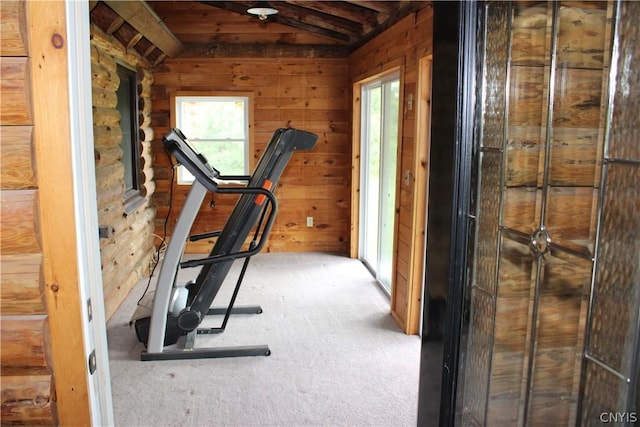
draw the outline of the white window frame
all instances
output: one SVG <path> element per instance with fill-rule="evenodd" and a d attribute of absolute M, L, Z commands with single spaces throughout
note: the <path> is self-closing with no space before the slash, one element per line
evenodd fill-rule
<path fill-rule="evenodd" d="M 253 127 L 252 121 L 253 99 L 253 93 L 237 92 L 178 92 L 171 97 L 172 116 L 172 127 L 176 127 L 184 131 L 181 126 L 181 110 L 182 102 L 193 102 L 204 101 L 213 99 L 223 101 L 243 101 L 245 106 L 244 111 L 244 138 L 240 139 L 199 139 L 191 138 L 189 134 L 185 130 L 185 135 L 190 141 L 197 142 L 203 142 L 207 141 L 216 142 L 224 141 L 233 142 L 244 142 L 244 175 L 248 175 L 251 168 L 251 163 L 253 148 L 251 130 Z M 194 179 L 183 166 L 179 166 L 177 176 L 177 183 L 180 185 L 191 185 Z M 216 168 L 215 159 L 208 159 L 213 167 Z M 228 171 L 220 170 L 221 174 L 228 175 Z"/>

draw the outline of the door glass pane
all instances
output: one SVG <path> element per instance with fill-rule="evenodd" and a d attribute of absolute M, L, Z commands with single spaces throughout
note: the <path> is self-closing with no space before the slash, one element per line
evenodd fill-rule
<path fill-rule="evenodd" d="M 529 343 L 527 336 L 529 325 L 530 298 L 535 286 L 536 260 L 532 258 L 527 244 L 513 240 L 505 235 L 499 248 L 498 283 L 493 330 L 493 341 L 487 411 L 487 425 L 517 425 L 521 410 L 525 397 L 522 392 L 523 379 L 526 375 Z"/>
<path fill-rule="evenodd" d="M 584 346 L 584 338 L 592 264 L 590 260 L 559 250 L 544 257 L 543 264 L 540 274 L 540 285 L 538 291 L 534 296 L 537 300 L 537 305 L 534 344 L 530 351 L 531 362 L 528 414 L 527 418 L 530 425 L 543 425 L 552 419 L 559 425 L 575 425 L 577 410 L 577 400 L 582 362 L 580 355 Z"/>
<path fill-rule="evenodd" d="M 362 116 L 362 156 L 361 198 L 360 257 L 374 274 L 376 278 L 387 290 L 391 291 L 393 273 L 395 218 L 397 148 L 398 144 L 399 80 L 396 76 L 369 83 L 362 88 L 363 111 Z"/>
<path fill-rule="evenodd" d="M 381 282 L 390 290 L 392 281 L 395 213 L 396 185 L 396 168 L 397 158 L 399 81 L 395 80 L 384 85 L 384 124 L 383 128 L 384 138 L 382 158 L 384 159 L 383 163 L 381 185 L 380 239 L 379 274 Z"/>
<path fill-rule="evenodd" d="M 593 254 L 598 196 L 604 145 L 604 128 L 606 108 L 605 92 L 603 85 L 608 74 L 608 34 L 610 30 L 611 6 L 605 2 L 588 2 L 578 3 L 562 2 L 558 10 L 557 61 L 554 85 L 551 136 L 550 140 L 546 224 L 556 243 L 589 256 Z M 580 26 L 576 26 L 576 19 L 580 20 Z"/>
<path fill-rule="evenodd" d="M 362 230 L 364 244 L 362 250 L 362 257 L 371 268 L 375 268 L 377 263 L 379 235 L 378 231 L 379 227 L 380 183 L 380 155 L 381 133 L 381 87 L 368 88 L 364 94 L 365 105 L 363 125 L 364 125 L 363 133 L 365 137 L 363 158 L 366 166 L 363 182 L 364 190 L 363 218 L 364 226 Z"/>

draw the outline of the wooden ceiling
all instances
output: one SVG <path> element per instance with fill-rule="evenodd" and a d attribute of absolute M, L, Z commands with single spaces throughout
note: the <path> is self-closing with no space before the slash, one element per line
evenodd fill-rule
<path fill-rule="evenodd" d="M 429 1 L 404 0 L 396 1 L 357 0 L 351 1 L 320 1 L 298 0 L 274 1 L 268 2 L 279 12 L 264 21 L 247 13 L 247 9 L 257 3 L 253 1 L 184 1 L 102 0 L 91 2 L 91 21 L 104 32 L 112 35 L 129 49 L 134 49 L 153 64 L 161 62 L 167 57 L 188 56 L 248 56 L 253 57 L 270 56 L 344 57 L 398 21 L 419 9 L 431 5 Z"/>

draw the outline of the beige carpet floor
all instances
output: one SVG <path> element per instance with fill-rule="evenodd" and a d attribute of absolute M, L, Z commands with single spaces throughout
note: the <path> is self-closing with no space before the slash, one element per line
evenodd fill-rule
<path fill-rule="evenodd" d="M 252 259 L 236 305 L 260 304 L 264 311 L 261 315 L 233 315 L 224 334 L 198 337 L 196 347 L 268 344 L 273 354 L 267 357 L 141 362 L 138 357 L 144 346 L 138 342 L 128 322 L 147 283 L 142 279 L 108 323 L 109 354 L 116 426 L 416 426 L 417 415 L 420 347 L 420 337 L 404 335 L 389 313 L 389 299 L 376 284 L 370 274 L 359 261 L 336 255 L 313 253 L 298 254 L 261 254 Z M 213 306 L 225 305 L 241 263 L 236 262 L 219 296 Z M 197 268 L 180 271 L 178 282 L 184 282 L 196 276 Z M 215 326 L 221 319 L 212 317 L 201 324 Z"/>

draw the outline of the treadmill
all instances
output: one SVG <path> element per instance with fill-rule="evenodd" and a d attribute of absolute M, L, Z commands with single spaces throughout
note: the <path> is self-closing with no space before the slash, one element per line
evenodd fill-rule
<path fill-rule="evenodd" d="M 198 348 L 194 345 L 197 334 L 223 333 L 231 314 L 260 314 L 262 307 L 233 307 L 251 257 L 263 249 L 277 213 L 278 205 L 273 192 L 294 151 L 314 149 L 318 135 L 290 128 L 277 128 L 251 176 L 225 176 L 209 164 L 206 158 L 194 149 L 179 129 L 173 128 L 163 138 L 163 145 L 177 161 L 188 169 L 195 178 L 172 233 L 161 267 L 155 291 L 147 294 L 139 303 L 130 323 L 134 325 L 137 337 L 147 348 L 141 352 L 141 361 L 271 355 L 267 345 Z M 208 191 L 224 194 L 240 194 L 239 198 L 222 230 L 190 236 L 190 231 Z M 222 309 L 210 308 L 233 264 L 236 259 L 244 259 L 243 264 L 228 306 Z M 216 241 L 206 258 L 182 261 L 187 239 L 193 241 L 216 237 Z M 182 285 L 176 283 L 179 268 L 201 268 L 196 280 Z M 224 315 L 221 326 L 214 328 L 197 328 L 207 315 Z M 186 337 L 183 344 L 179 342 L 181 337 Z M 247 240 L 253 229 L 251 240 Z"/>

